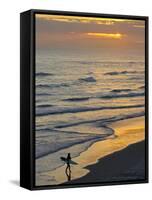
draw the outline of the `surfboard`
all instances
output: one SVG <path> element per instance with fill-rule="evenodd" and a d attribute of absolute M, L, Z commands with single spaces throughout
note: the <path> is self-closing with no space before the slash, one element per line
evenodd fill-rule
<path fill-rule="evenodd" d="M 69 159 L 69 164 L 77 165 L 79 163 L 74 162 L 76 161 L 70 160 Z M 63 157 L 60 157 L 60 159 L 66 163 L 68 163 L 67 158 Z"/>

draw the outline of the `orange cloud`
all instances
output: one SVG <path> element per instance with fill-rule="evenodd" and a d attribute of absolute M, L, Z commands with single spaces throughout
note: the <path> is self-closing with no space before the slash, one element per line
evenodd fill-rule
<path fill-rule="evenodd" d="M 108 18 L 96 17 L 88 17 L 74 16 L 70 16 L 62 15 L 64 16 L 58 15 L 41 14 L 36 14 L 36 18 L 42 19 L 45 20 L 57 21 L 71 23 L 73 22 L 78 23 L 94 23 L 99 25 L 101 24 L 108 25 L 112 25 L 116 23 L 120 23 L 125 22 L 130 23 L 141 22 L 139 21 L 127 19 Z"/>
<path fill-rule="evenodd" d="M 87 35 L 92 37 L 103 38 L 119 39 L 121 39 L 124 35 L 125 34 L 115 33 L 99 33 L 91 32 L 93 33 L 89 32 L 91 33 L 84 33 Z"/>

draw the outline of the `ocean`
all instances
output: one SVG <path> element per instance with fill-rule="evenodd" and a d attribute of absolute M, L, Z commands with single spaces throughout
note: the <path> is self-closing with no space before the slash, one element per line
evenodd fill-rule
<path fill-rule="evenodd" d="M 81 51 L 75 50 L 70 51 L 68 50 L 46 49 L 44 50 L 37 50 L 36 55 L 36 129 L 35 139 L 36 143 L 36 173 L 52 171 L 64 165 L 60 158 L 62 156 L 66 156 L 70 152 L 73 159 L 78 156 L 84 151 L 85 151 L 94 143 L 101 140 L 108 140 L 108 138 L 115 137 L 114 131 L 108 127 L 109 123 L 125 119 L 127 119 L 145 115 L 145 65 L 144 58 L 133 56 L 114 56 L 106 53 Z M 50 160 L 45 161 L 46 155 L 50 155 Z"/>

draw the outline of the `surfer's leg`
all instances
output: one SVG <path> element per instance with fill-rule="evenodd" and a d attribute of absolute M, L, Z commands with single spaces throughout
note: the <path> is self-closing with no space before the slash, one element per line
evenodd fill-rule
<path fill-rule="evenodd" d="M 67 175 L 68 173 L 68 164 L 65 171 L 66 173 Z"/>
<path fill-rule="evenodd" d="M 68 181 L 72 180 L 71 179 L 71 171 L 69 171 Z"/>
<path fill-rule="evenodd" d="M 69 163 L 69 171 L 71 174 L 71 167 Z"/>
<path fill-rule="evenodd" d="M 70 165 L 69 163 L 67 168 L 68 170 L 68 179 L 70 182 L 71 178 L 71 170 Z"/>
<path fill-rule="evenodd" d="M 67 164 L 67 171 L 68 169 L 70 173 L 71 172 L 70 165 L 71 164 Z"/>
<path fill-rule="evenodd" d="M 69 182 L 71 179 L 71 171 L 69 167 L 69 166 L 68 164 L 65 170 L 66 175 L 68 179 Z"/>

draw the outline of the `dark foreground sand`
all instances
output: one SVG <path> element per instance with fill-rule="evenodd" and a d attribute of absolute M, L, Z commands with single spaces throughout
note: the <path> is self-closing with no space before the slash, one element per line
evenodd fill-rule
<path fill-rule="evenodd" d="M 86 175 L 82 177 L 68 182 L 63 184 L 72 184 L 85 183 L 104 182 L 117 181 L 138 180 L 144 180 L 145 178 L 145 143 L 144 141 L 134 144 L 130 145 L 126 148 L 122 150 L 102 158 L 98 161 L 98 163 L 86 167 L 90 172 Z"/>

